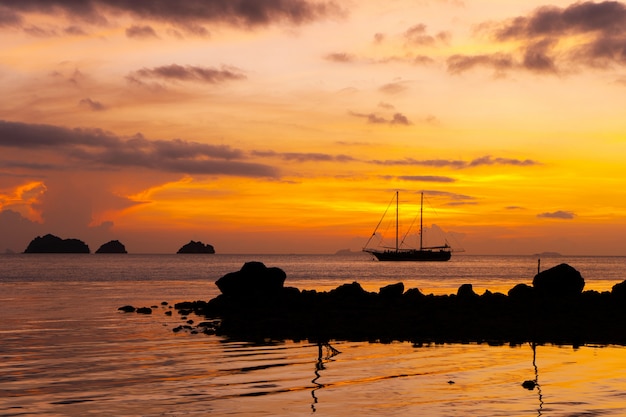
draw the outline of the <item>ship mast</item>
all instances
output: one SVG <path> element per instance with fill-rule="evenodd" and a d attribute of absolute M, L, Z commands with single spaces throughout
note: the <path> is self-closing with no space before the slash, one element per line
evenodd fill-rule
<path fill-rule="evenodd" d="M 399 237 L 399 191 L 396 191 L 396 224 L 395 247 L 395 251 L 398 252 L 399 250 L 399 243 L 398 245 Z"/>
<path fill-rule="evenodd" d="M 423 200 L 424 196 L 423 195 L 423 190 L 421 193 L 420 218 L 420 234 L 419 232 L 420 238 L 420 242 L 419 249 L 421 252 L 423 245 Z"/>

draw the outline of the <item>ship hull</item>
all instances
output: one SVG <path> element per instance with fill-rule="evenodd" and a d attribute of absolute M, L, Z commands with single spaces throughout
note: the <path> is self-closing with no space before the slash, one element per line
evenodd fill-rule
<path fill-rule="evenodd" d="M 451 252 L 448 250 L 419 250 L 389 251 L 365 251 L 376 257 L 377 260 L 382 261 L 392 261 L 427 262 L 444 262 L 451 259 Z"/>

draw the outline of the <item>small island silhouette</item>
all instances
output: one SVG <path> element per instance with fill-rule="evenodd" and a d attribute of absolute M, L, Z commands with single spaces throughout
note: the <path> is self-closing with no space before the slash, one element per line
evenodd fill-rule
<path fill-rule="evenodd" d="M 205 244 L 200 241 L 195 241 L 191 240 L 190 242 L 182 246 L 177 252 L 179 254 L 214 254 L 215 252 L 213 245 Z"/>
<path fill-rule="evenodd" d="M 23 253 L 79 253 L 90 254 L 90 249 L 86 243 L 78 239 L 63 239 L 51 234 L 46 234 L 44 237 L 38 236 L 31 241 Z"/>
<path fill-rule="evenodd" d="M 94 253 L 99 254 L 126 254 L 127 252 L 125 246 L 118 240 L 112 240 L 100 246 L 100 248 Z"/>

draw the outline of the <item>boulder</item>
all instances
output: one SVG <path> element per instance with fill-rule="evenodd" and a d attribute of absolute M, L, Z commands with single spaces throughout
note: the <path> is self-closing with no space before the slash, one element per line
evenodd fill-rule
<path fill-rule="evenodd" d="M 215 252 L 213 245 L 205 244 L 200 241 L 195 241 L 191 240 L 190 242 L 182 246 L 177 252 L 179 254 L 214 254 Z"/>
<path fill-rule="evenodd" d="M 117 254 L 126 254 L 127 252 L 123 244 L 117 240 L 112 240 L 100 246 L 100 248 L 94 253 L 99 254 L 103 253 L 110 254 L 114 253 Z"/>
<path fill-rule="evenodd" d="M 516 285 L 508 291 L 508 296 L 512 299 L 510 300 L 525 302 L 530 301 L 534 296 L 534 288 L 524 283 L 521 283 Z"/>
<path fill-rule="evenodd" d="M 559 298 L 569 297 L 578 295 L 582 293 L 584 286 L 584 280 L 580 273 L 574 268 L 567 264 L 561 264 L 536 274 L 533 280 L 533 286 L 537 294 L 542 297 Z"/>
<path fill-rule="evenodd" d="M 216 281 L 216 284 L 224 296 L 246 296 L 276 294 L 282 292 L 286 275 L 282 269 L 275 267 L 267 267 L 261 262 L 246 262 L 239 271 L 228 273 Z"/>
<path fill-rule="evenodd" d="M 404 292 L 404 285 L 401 281 L 397 283 L 388 285 L 379 289 L 379 295 L 386 299 L 394 299 L 398 298 L 402 296 Z"/>
<path fill-rule="evenodd" d="M 477 296 L 479 295 L 474 292 L 472 284 L 471 284 L 465 283 L 467 284 L 463 284 L 458 288 L 457 293 L 457 297 L 458 297 L 462 299 L 473 299 L 479 297 Z"/>
<path fill-rule="evenodd" d="M 38 236 L 30 242 L 24 253 L 90 253 L 89 247 L 83 242 L 77 239 L 62 239 L 51 234 L 48 234 L 42 237 Z"/>

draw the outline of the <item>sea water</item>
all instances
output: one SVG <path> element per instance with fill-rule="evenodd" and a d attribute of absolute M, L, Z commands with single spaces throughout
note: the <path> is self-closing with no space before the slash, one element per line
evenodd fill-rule
<path fill-rule="evenodd" d="M 538 266 L 537 257 L 457 256 L 447 263 L 387 263 L 371 261 L 367 256 L 243 255 L 15 255 L 0 255 L 0 416 L 202 416 L 206 415 L 257 416 L 395 416 L 414 415 L 443 416 L 519 416 L 626 415 L 626 348 L 619 346 L 491 346 L 484 344 L 453 344 L 418 346 L 400 342 L 387 344 L 331 340 L 331 348 L 300 341 L 271 341 L 254 344 L 216 336 L 172 331 L 184 321 L 170 306 L 177 301 L 207 300 L 219 294 L 214 280 L 241 267 L 246 261 L 260 261 L 286 270 L 286 285 L 306 289 L 327 290 L 356 280 L 369 292 L 395 282 L 433 294 L 455 293 L 460 284 L 471 283 L 478 294 L 485 290 L 505 292 L 519 282 L 530 284 Z M 623 274 L 626 257 L 562 257 L 541 259 L 542 270 L 566 261 L 585 277 L 585 290 L 605 291 L 626 278 Z M 118 306 L 156 306 L 152 315 L 127 314 L 117 311 Z M 532 391 L 521 387 L 529 379 L 539 383 Z M 185 320 L 203 320 L 190 314 Z"/>

